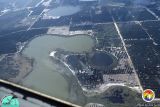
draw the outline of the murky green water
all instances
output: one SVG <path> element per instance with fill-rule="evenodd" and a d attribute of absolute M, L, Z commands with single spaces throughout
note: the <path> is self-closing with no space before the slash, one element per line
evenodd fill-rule
<path fill-rule="evenodd" d="M 22 82 L 23 85 L 27 87 L 29 87 L 38 91 L 43 92 L 52 96 L 66 100 L 68 99 L 69 95 L 69 93 L 70 83 L 67 82 L 63 76 L 59 73 L 58 69 L 59 66 L 55 63 L 54 63 L 49 55 L 50 53 L 51 52 L 58 48 L 64 49 L 68 51 L 76 52 L 91 51 L 91 50 L 94 45 L 94 41 L 90 37 L 83 35 L 71 37 L 63 37 L 46 35 L 44 36 L 38 37 L 32 40 L 24 50 L 23 53 L 25 55 L 28 57 L 31 57 L 35 59 L 35 62 L 33 70 Z"/>
<path fill-rule="evenodd" d="M 52 16 L 64 16 L 71 15 L 78 12 L 79 10 L 80 12 L 80 7 L 78 6 L 62 6 L 58 7 L 49 11 L 48 14 Z"/>

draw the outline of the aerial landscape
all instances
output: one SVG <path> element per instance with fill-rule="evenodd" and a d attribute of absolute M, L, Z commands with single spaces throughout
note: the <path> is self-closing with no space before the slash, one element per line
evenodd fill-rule
<path fill-rule="evenodd" d="M 31 89 L 49 96 L 57 98 L 80 106 L 91 107 L 90 105 L 97 105 L 97 107 L 142 107 L 137 105 L 143 103 L 141 94 L 146 89 L 152 89 L 155 93 L 155 98 L 154 102 L 160 102 L 160 21 L 160 0 L 0 0 L 0 79 Z M 39 106 L 31 104 L 30 106 L 37 107 L 52 107 L 46 104 Z M 1 92 L 5 90 L 1 86 L 0 88 L 0 98 L 5 94 Z"/>

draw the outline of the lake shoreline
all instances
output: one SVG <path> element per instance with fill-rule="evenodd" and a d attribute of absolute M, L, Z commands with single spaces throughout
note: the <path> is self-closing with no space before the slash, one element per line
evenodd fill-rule
<path fill-rule="evenodd" d="M 85 35 L 81 34 L 77 35 L 67 35 L 69 36 L 61 35 L 55 35 L 45 34 L 43 35 L 38 35 L 30 40 L 26 45 L 21 53 L 21 54 L 33 59 L 37 62 L 36 63 L 33 67 L 33 71 L 27 76 L 22 80 L 21 85 L 34 89 L 58 98 L 72 102 L 72 101 L 79 104 L 79 99 L 81 99 L 81 103 L 84 103 L 84 96 L 81 88 L 77 89 L 78 84 L 76 83 L 74 78 L 72 74 L 69 70 L 65 70 L 68 69 L 63 67 L 58 67 L 58 65 L 51 62 L 50 53 L 56 49 L 59 48 L 65 49 L 65 48 L 69 51 L 82 52 L 87 51 L 91 51 L 94 46 L 95 42 L 95 40 L 89 35 Z M 39 80 L 40 78 L 44 78 L 43 80 Z M 56 81 L 60 81 L 58 85 Z M 80 95 L 75 93 L 81 93 Z M 61 72 L 65 72 L 65 74 L 64 74 Z M 71 83 L 75 82 L 74 83 L 74 84 Z M 43 87 L 48 87 L 46 88 Z M 77 98 L 76 100 L 74 99 Z"/>

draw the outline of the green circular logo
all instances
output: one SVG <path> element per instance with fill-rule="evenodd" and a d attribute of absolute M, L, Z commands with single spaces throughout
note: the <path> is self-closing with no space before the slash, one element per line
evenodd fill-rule
<path fill-rule="evenodd" d="M 19 107 L 19 102 L 17 98 L 13 96 L 9 95 L 9 96 L 4 97 L 1 102 L 2 103 L 1 107 Z"/>

